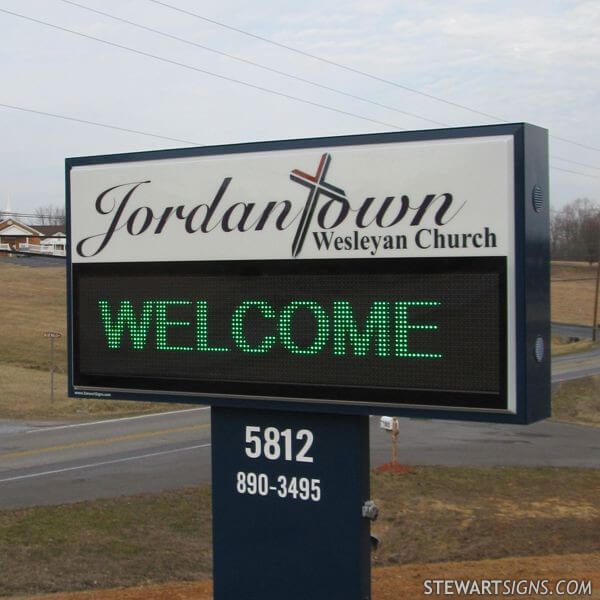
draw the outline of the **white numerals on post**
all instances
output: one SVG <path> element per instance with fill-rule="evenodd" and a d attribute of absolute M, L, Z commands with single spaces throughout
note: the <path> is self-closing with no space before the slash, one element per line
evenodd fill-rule
<path fill-rule="evenodd" d="M 245 472 L 241 471 L 236 473 L 236 491 L 240 494 L 254 496 L 267 496 L 271 494 L 276 495 L 280 498 L 285 499 L 319 502 L 321 499 L 321 483 L 320 479 L 303 477 L 280 475 L 275 477 L 275 481 L 269 479 L 268 475 L 263 473 Z"/>
<path fill-rule="evenodd" d="M 248 457 L 254 459 L 263 457 L 273 461 L 282 458 L 287 461 L 314 463 L 314 458 L 308 454 L 315 438 L 313 434 L 309 429 L 301 429 L 294 433 L 291 428 L 280 430 L 274 427 L 246 426 L 245 433 L 245 452 Z"/>

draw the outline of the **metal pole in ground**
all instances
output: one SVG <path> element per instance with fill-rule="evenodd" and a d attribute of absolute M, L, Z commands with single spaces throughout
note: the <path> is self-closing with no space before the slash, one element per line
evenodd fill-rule
<path fill-rule="evenodd" d="M 54 356 L 55 342 L 55 338 L 60 338 L 62 334 L 58 332 L 47 331 L 43 333 L 44 337 L 50 338 L 50 400 L 52 404 L 54 401 L 54 376 L 55 364 Z"/>
<path fill-rule="evenodd" d="M 398 460 L 398 449 L 399 427 L 399 422 L 398 418 L 393 418 L 392 425 L 392 436 L 391 434 L 392 442 L 392 464 L 397 464 Z"/>
<path fill-rule="evenodd" d="M 600 258 L 599 256 L 597 264 L 596 283 L 595 292 L 594 313 L 593 317 L 592 340 L 595 342 L 597 338 L 598 314 L 598 305 L 600 285 Z"/>
<path fill-rule="evenodd" d="M 53 336 L 50 339 L 50 399 L 52 404 L 54 401 L 54 348 L 55 340 Z"/>

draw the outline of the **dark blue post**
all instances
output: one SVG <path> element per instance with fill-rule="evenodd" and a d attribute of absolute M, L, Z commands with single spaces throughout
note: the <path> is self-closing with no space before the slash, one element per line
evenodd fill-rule
<path fill-rule="evenodd" d="M 214 599 L 220 600 L 368 600 L 370 596 L 370 522 L 362 516 L 362 506 L 369 498 L 369 436 L 368 417 L 362 416 L 250 410 L 212 407 L 212 453 L 214 564 Z"/>

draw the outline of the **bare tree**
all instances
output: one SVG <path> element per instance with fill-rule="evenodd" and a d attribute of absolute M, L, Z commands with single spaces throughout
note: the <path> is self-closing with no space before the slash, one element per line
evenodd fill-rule
<path fill-rule="evenodd" d="M 65 211 L 64 207 L 52 205 L 43 206 L 37 207 L 34 211 L 36 223 L 40 225 L 65 225 Z"/>
<path fill-rule="evenodd" d="M 600 255 L 600 207 L 597 203 L 586 198 L 579 198 L 568 204 L 558 211 L 553 211 L 551 218 L 550 232 L 551 236 L 551 250 L 553 259 L 588 261 L 590 263 L 597 261 Z"/>
<path fill-rule="evenodd" d="M 598 261 L 600 256 L 600 209 L 594 214 L 587 215 L 582 222 L 581 233 L 586 252 L 586 259 L 590 265 L 594 262 Z"/>

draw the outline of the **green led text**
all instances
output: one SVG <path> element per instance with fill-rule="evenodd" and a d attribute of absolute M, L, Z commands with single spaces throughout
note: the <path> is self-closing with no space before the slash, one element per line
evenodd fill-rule
<path fill-rule="evenodd" d="M 291 300 L 279 310 L 265 299 L 247 299 L 238 304 L 220 328 L 221 338 L 212 332 L 217 318 L 223 319 L 223 313 L 211 312 L 208 301 L 176 299 L 145 300 L 135 307 L 130 299 L 124 299 L 112 307 L 108 300 L 102 299 L 97 302 L 108 349 L 117 350 L 129 347 L 134 350 L 154 349 L 160 351 L 219 353 L 237 350 L 247 354 L 266 355 L 274 349 L 282 349 L 290 354 L 307 356 L 330 352 L 336 356 L 364 357 L 368 356 L 419 359 L 442 359 L 442 353 L 413 350 L 421 331 L 437 332 L 438 325 L 430 322 L 425 323 L 414 317 L 415 311 L 427 309 L 427 320 L 435 320 L 435 311 L 441 307 L 441 302 L 434 300 L 373 301 L 362 319 L 357 317 L 357 312 L 349 300 L 335 299 L 328 308 L 313 300 Z M 187 333 L 187 344 L 175 344 L 168 342 L 179 333 Z M 297 339 L 298 323 L 308 323 L 310 334 L 305 331 L 301 341 Z M 148 334 L 154 330 L 154 339 Z"/>

